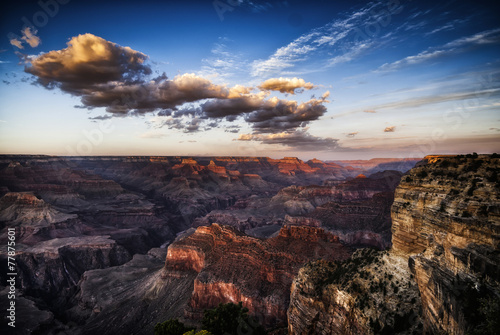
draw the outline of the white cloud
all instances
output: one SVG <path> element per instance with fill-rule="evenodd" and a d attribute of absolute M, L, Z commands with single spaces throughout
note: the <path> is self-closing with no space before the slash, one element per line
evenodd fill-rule
<path fill-rule="evenodd" d="M 351 13 L 344 18 L 333 21 L 323 26 L 314 29 L 302 35 L 286 45 L 279 48 L 270 56 L 266 59 L 255 60 L 251 65 L 251 74 L 255 77 L 267 77 L 282 74 L 284 70 L 291 72 L 290 69 L 301 63 L 309 60 L 317 53 L 327 51 L 338 55 L 332 58 L 323 66 L 331 66 L 350 61 L 359 56 L 373 43 L 367 42 L 352 43 L 349 36 L 355 33 L 356 29 L 364 26 L 369 22 L 381 20 L 382 11 L 378 14 L 374 9 L 383 4 L 377 3 L 369 3 L 364 7 L 357 11 Z M 296 71 L 296 75 L 304 72 Z"/>
<path fill-rule="evenodd" d="M 463 48 L 475 45 L 491 44 L 500 42 L 500 29 L 493 29 L 465 37 L 460 38 L 445 44 L 439 47 L 430 48 L 415 55 L 408 56 L 400 60 L 390 63 L 386 63 L 379 67 L 375 72 L 387 72 L 397 70 L 403 67 L 417 64 L 441 57 L 457 53 L 464 50 Z"/>

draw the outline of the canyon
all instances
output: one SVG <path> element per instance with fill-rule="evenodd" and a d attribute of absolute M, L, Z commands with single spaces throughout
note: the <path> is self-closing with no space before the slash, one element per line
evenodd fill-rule
<path fill-rule="evenodd" d="M 303 161 L 293 157 L 274 159 L 263 157 L 69 157 L 0 155 L 0 242 L 7 243 L 6 228 L 16 228 L 17 296 L 28 325 L 25 334 L 152 334 L 155 323 L 174 318 L 197 327 L 204 310 L 228 302 L 241 302 L 260 322 L 275 333 L 304 334 L 384 334 L 437 333 L 464 334 L 472 327 L 486 327 L 481 320 L 488 318 L 481 306 L 498 307 L 499 268 L 498 233 L 499 222 L 498 181 L 499 159 L 494 156 L 429 156 L 422 160 L 386 159 L 350 162 Z M 1 251 L 0 266 L 6 266 L 6 253 Z M 6 279 L 2 274 L 0 290 L 5 291 Z"/>

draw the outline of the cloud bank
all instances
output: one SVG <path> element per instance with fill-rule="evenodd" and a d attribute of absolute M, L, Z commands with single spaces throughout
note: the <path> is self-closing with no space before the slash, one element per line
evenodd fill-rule
<path fill-rule="evenodd" d="M 83 34 L 70 39 L 66 48 L 45 53 L 36 57 L 26 56 L 25 72 L 34 75 L 37 83 L 49 89 L 57 88 L 64 92 L 80 98 L 82 104 L 79 108 L 105 108 L 109 116 L 139 115 L 152 112 L 156 112 L 156 127 L 164 127 L 185 132 L 195 132 L 221 126 L 223 120 L 230 122 L 240 118 L 253 128 L 253 139 L 265 143 L 278 143 L 286 146 L 307 147 L 313 142 L 318 142 L 333 148 L 337 140 L 317 138 L 307 133 L 307 125 L 323 116 L 328 111 L 324 105 L 328 100 L 329 92 L 325 92 L 320 98 L 313 97 L 306 102 L 270 97 L 270 91 L 294 94 L 313 89 L 315 85 L 300 78 L 269 78 L 256 88 L 238 85 L 231 87 L 215 84 L 209 80 L 194 74 L 182 74 L 170 79 L 164 74 L 155 78 L 151 78 L 152 70 L 147 62 L 148 56 L 129 47 L 124 47 L 91 34 Z M 236 132 L 237 128 L 231 127 L 227 131 Z M 299 144 L 299 139 L 303 140 L 305 144 Z"/>

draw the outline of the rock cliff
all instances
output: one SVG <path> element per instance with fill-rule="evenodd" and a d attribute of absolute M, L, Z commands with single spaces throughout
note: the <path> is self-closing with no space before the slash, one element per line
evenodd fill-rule
<path fill-rule="evenodd" d="M 498 178 L 500 167 L 500 158 L 484 155 L 452 156 L 429 156 L 403 179 L 395 194 L 395 200 L 392 208 L 393 230 L 393 248 L 410 256 L 409 264 L 418 284 L 422 300 L 425 331 L 431 333 L 465 334 L 476 331 L 486 331 L 487 323 L 491 318 L 487 310 L 498 310 L 500 302 L 500 252 L 499 248 L 500 236 L 500 182 Z"/>
<path fill-rule="evenodd" d="M 499 182 L 500 158 L 496 155 L 474 155 L 461 156 L 429 156 L 404 176 L 396 189 L 394 202 L 391 209 L 393 250 L 377 253 L 359 250 L 347 261 L 334 263 L 321 261 L 310 263 L 301 269 L 292 286 L 291 300 L 288 312 L 289 334 L 458 334 L 497 334 L 499 325 L 498 316 L 500 309 L 500 221 Z"/>
<path fill-rule="evenodd" d="M 404 256 L 390 252 L 382 252 L 369 249 L 358 249 L 350 259 L 340 262 L 329 262 L 322 260 L 309 263 L 302 268 L 292 284 L 290 306 L 288 312 L 288 334 L 400 334 L 406 334 L 419 331 L 421 326 L 418 314 L 419 304 L 418 291 L 407 268 L 407 260 Z"/>

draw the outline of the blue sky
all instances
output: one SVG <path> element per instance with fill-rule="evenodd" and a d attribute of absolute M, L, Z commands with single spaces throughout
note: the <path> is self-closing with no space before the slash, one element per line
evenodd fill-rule
<path fill-rule="evenodd" d="M 0 153 L 72 155 L 239 155 L 333 159 L 388 157 L 419 157 L 433 153 L 500 152 L 500 14 L 493 1 L 296 1 L 119 1 L 40 0 L 2 3 L 0 50 Z"/>

